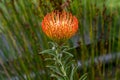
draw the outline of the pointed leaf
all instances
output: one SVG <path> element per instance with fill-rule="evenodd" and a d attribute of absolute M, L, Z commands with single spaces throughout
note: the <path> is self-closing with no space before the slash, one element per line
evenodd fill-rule
<path fill-rule="evenodd" d="M 48 50 L 44 50 L 39 53 L 40 54 L 50 53 L 54 51 L 51 49 L 46 49 Z"/>
<path fill-rule="evenodd" d="M 40 54 L 48 54 L 52 56 L 57 56 L 53 53 L 55 52 L 51 49 L 47 49 L 49 50 L 45 50 L 39 53 Z"/>
<path fill-rule="evenodd" d="M 65 51 L 62 52 L 65 53 L 72 57 L 74 56 L 70 53 Z"/>
<path fill-rule="evenodd" d="M 63 75 L 60 71 L 56 66 L 45 66 L 47 67 L 52 71 L 57 74 L 61 76 L 63 76 Z"/>
<path fill-rule="evenodd" d="M 85 74 L 81 76 L 79 80 L 86 80 L 87 78 L 87 73 L 85 73 Z"/>
<path fill-rule="evenodd" d="M 66 71 L 67 69 L 67 67 L 72 66 L 72 63 L 73 65 L 75 61 L 73 59 L 72 61 L 66 62 L 65 67 Z"/>
<path fill-rule="evenodd" d="M 45 58 L 45 61 L 56 61 L 52 58 Z"/>
<path fill-rule="evenodd" d="M 51 77 L 54 77 L 58 80 L 65 80 L 63 78 L 55 74 L 51 74 Z"/>
<path fill-rule="evenodd" d="M 78 69 L 78 65 L 77 67 L 73 67 L 73 68 L 70 75 L 70 80 L 73 80 L 74 74 L 77 70 Z"/>
<path fill-rule="evenodd" d="M 71 59 L 70 61 L 71 57 L 70 56 L 66 56 L 61 60 L 63 60 L 63 64 L 64 66 L 71 62 Z M 71 63 L 71 64 L 72 64 L 73 63 Z"/>

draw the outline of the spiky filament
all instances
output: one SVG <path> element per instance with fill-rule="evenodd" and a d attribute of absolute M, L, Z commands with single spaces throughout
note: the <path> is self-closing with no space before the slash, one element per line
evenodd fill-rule
<path fill-rule="evenodd" d="M 78 28 L 78 22 L 77 18 L 70 13 L 64 12 L 66 11 L 61 12 L 57 11 L 53 11 L 55 12 L 48 13 L 44 18 L 42 22 L 42 29 L 45 34 L 51 39 L 57 42 L 59 42 L 67 40 L 70 38 L 77 32 Z"/>

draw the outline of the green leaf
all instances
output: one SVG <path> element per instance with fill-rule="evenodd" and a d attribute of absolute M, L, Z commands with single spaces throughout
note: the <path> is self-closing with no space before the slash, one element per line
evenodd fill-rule
<path fill-rule="evenodd" d="M 87 73 L 85 73 L 85 74 L 81 76 L 79 80 L 86 80 L 87 78 Z"/>
<path fill-rule="evenodd" d="M 71 64 L 74 64 L 74 60 L 68 62 L 66 62 L 65 66 L 65 70 L 66 70 L 73 65 Z"/>
<path fill-rule="evenodd" d="M 57 56 L 54 54 L 54 50 L 50 49 L 46 50 L 45 50 L 39 53 L 40 54 L 48 54 L 52 56 Z"/>
<path fill-rule="evenodd" d="M 70 80 L 73 80 L 74 74 L 77 70 L 78 69 L 78 65 L 77 67 L 73 67 L 70 75 Z"/>
<path fill-rule="evenodd" d="M 72 49 L 75 49 L 75 47 L 63 46 L 62 45 L 61 50 L 66 51 L 68 51 Z"/>
<path fill-rule="evenodd" d="M 52 58 L 45 58 L 45 61 L 56 61 Z"/>
<path fill-rule="evenodd" d="M 75 47 L 70 47 L 72 48 L 68 48 L 67 50 L 75 49 Z"/>
<path fill-rule="evenodd" d="M 65 80 L 63 78 L 55 74 L 51 74 L 51 77 L 54 77 L 58 80 Z"/>
<path fill-rule="evenodd" d="M 68 46 L 62 46 L 61 49 L 68 49 L 70 47 Z"/>
<path fill-rule="evenodd" d="M 65 53 L 70 56 L 72 57 L 74 56 L 70 53 L 65 51 L 62 52 Z"/>
<path fill-rule="evenodd" d="M 51 46 L 56 48 L 58 46 L 57 43 L 53 42 L 47 42 L 51 45 L 53 45 Z"/>
<path fill-rule="evenodd" d="M 72 60 L 71 59 L 69 56 L 63 59 L 63 65 L 65 66 L 65 70 L 67 70 L 70 66 L 71 68 L 71 65 L 76 61 Z"/>
<path fill-rule="evenodd" d="M 57 74 L 61 76 L 63 76 L 63 75 L 60 71 L 56 66 L 52 66 L 48 65 L 49 66 L 45 66 L 47 67 L 52 71 Z"/>
<path fill-rule="evenodd" d="M 40 54 L 50 53 L 54 51 L 51 49 L 46 49 L 48 50 L 44 50 L 39 53 Z"/>
<path fill-rule="evenodd" d="M 64 56 L 66 57 L 62 58 L 63 62 L 63 65 L 67 65 L 68 63 L 68 62 L 72 61 L 70 60 L 71 58 L 71 56 Z"/>

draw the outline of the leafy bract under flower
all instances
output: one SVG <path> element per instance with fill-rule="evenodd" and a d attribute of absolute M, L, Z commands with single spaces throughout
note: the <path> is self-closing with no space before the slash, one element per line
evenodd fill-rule
<path fill-rule="evenodd" d="M 77 18 L 70 13 L 64 12 L 66 11 L 61 12 L 57 11 L 53 11 L 55 12 L 48 13 L 44 18 L 42 22 L 42 29 L 45 34 L 51 39 L 54 41 L 60 43 L 58 42 L 62 42 L 69 39 L 70 38 L 77 32 L 78 28 L 78 22 Z"/>

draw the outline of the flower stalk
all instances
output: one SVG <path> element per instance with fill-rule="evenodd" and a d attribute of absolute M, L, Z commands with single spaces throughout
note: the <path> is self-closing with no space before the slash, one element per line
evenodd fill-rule
<path fill-rule="evenodd" d="M 57 80 L 77 80 L 75 79 L 74 79 L 75 75 L 75 73 L 77 73 L 78 66 L 77 65 L 75 62 L 74 58 L 73 60 L 73 56 L 70 52 L 69 54 L 69 50 L 73 49 L 74 48 L 69 48 L 69 47 L 64 45 L 60 46 L 56 43 L 52 42 L 51 41 L 52 47 L 53 48 L 46 50 L 45 50 L 41 52 L 40 53 L 40 54 L 45 55 L 45 54 L 50 56 L 51 57 L 46 57 L 46 59 L 44 60 L 49 61 L 49 65 L 48 63 L 46 67 L 48 67 L 51 73 L 50 72 L 51 77 L 53 77 L 57 79 Z M 79 79 L 78 80 L 85 80 L 86 76 L 86 74 Z"/>
<path fill-rule="evenodd" d="M 72 48 L 70 48 L 64 44 L 65 42 L 66 41 L 72 37 L 77 32 L 78 28 L 78 22 L 77 18 L 70 13 L 64 12 L 66 11 L 61 12 L 57 11 L 53 11 L 55 12 L 48 13 L 44 18 L 42 22 L 42 29 L 45 34 L 52 40 L 54 41 L 52 43 L 51 41 L 52 47 L 53 48 L 46 50 L 43 51 L 39 54 L 45 54 L 50 55 L 50 57 L 45 59 L 47 61 L 49 61 L 49 65 L 48 63 L 47 66 L 51 72 L 51 77 L 53 77 L 57 79 L 58 80 L 77 80 L 73 78 L 75 77 L 75 74 L 76 72 L 78 67 L 75 63 L 75 60 L 73 60 L 73 55 L 68 51 Z"/>
<path fill-rule="evenodd" d="M 68 50 L 72 49 L 67 46 L 63 46 L 65 45 L 60 46 L 56 43 L 54 43 L 52 42 L 53 47 L 51 49 L 45 50 L 39 53 L 41 54 L 45 54 L 50 55 L 50 57 L 45 59 L 48 61 L 53 61 L 52 64 L 47 65 L 51 71 L 51 77 L 54 77 L 58 79 L 59 80 L 59 79 L 64 80 L 72 80 L 69 78 L 74 76 L 74 74 L 69 73 L 72 72 L 72 69 L 74 69 L 73 66 L 77 68 L 75 65 L 75 63 L 72 59 L 73 55 L 72 54 L 68 52 Z M 71 72 L 70 70 L 71 68 Z M 76 72 L 75 70 L 74 72 Z"/>

